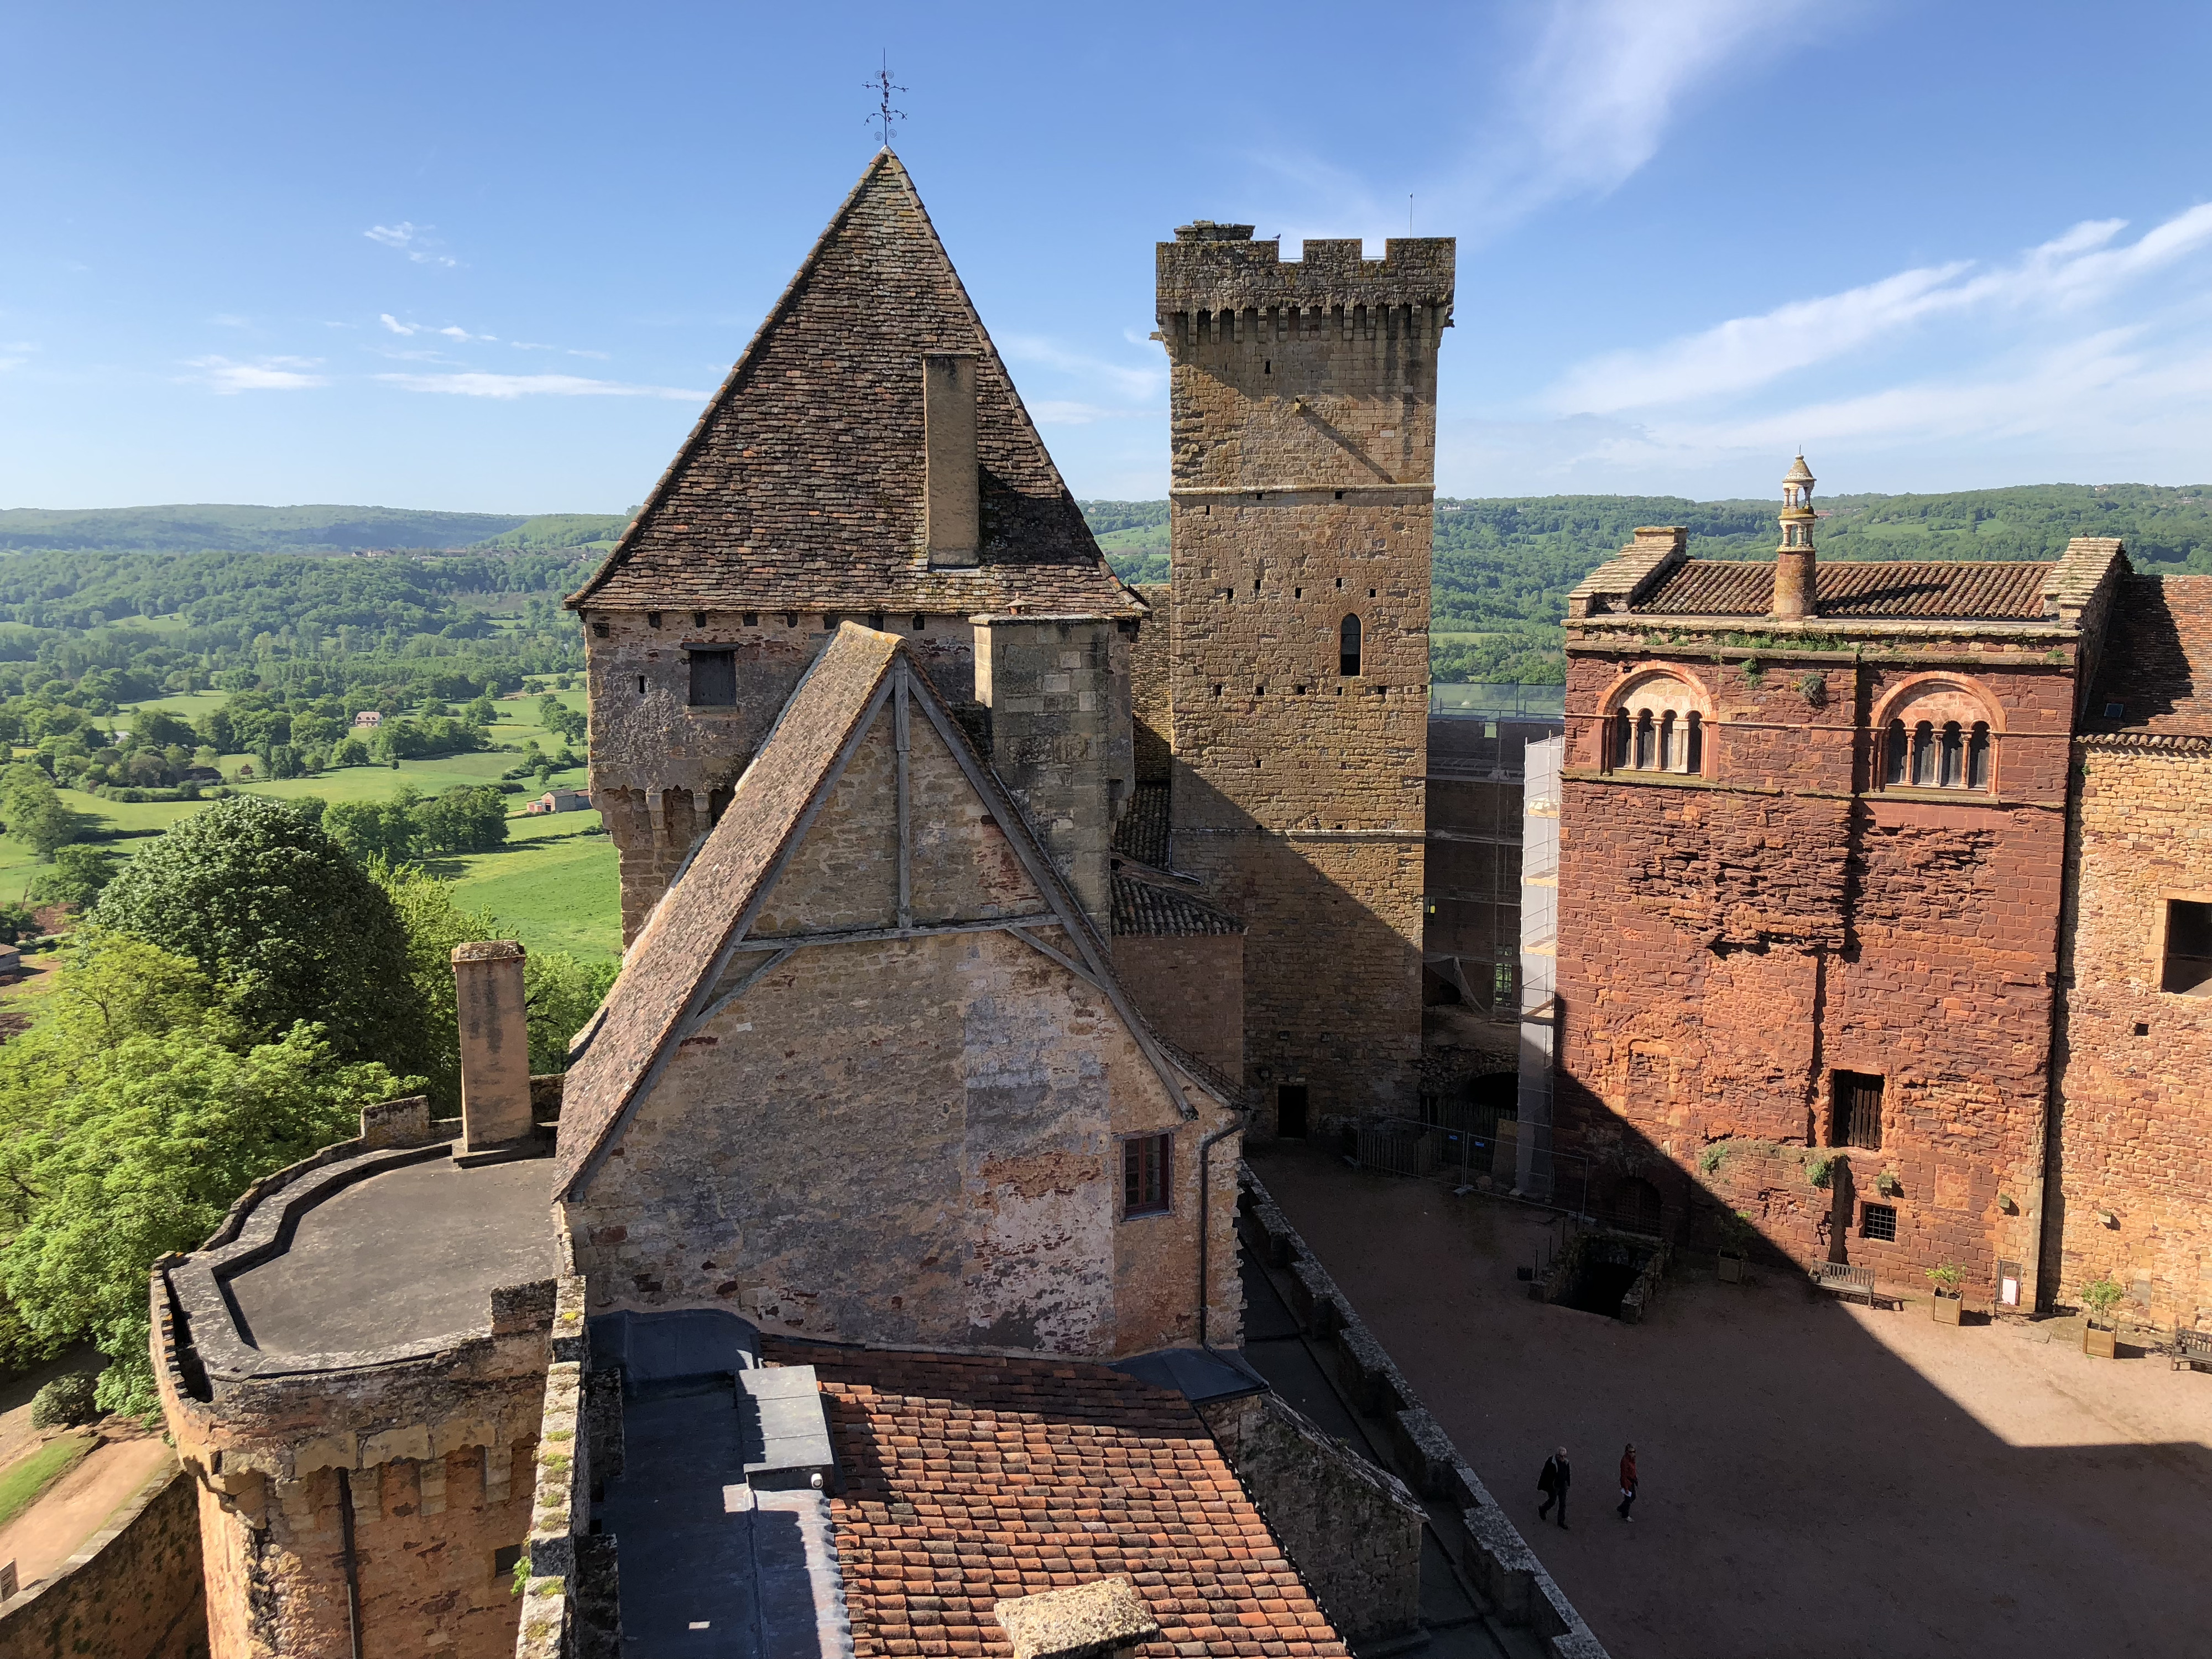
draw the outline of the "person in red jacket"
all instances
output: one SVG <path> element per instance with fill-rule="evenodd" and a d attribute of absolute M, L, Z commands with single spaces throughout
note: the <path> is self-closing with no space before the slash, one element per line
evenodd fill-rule
<path fill-rule="evenodd" d="M 1619 1476 L 1622 1500 L 1616 1512 L 1624 1522 L 1632 1522 L 1632 1508 L 1637 1495 L 1638 1482 L 1636 1461 L 1636 1449 L 1632 1443 L 1626 1445 L 1620 1465 Z"/>

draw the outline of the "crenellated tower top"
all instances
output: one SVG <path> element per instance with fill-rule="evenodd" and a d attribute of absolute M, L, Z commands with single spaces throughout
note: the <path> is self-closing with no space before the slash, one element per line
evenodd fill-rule
<path fill-rule="evenodd" d="M 1361 239 L 1307 239 L 1297 260 L 1283 260 L 1279 240 L 1255 240 L 1251 227 L 1198 221 L 1177 228 L 1176 240 L 1157 245 L 1158 309 L 1164 330 L 1177 313 L 1235 312 L 1276 307 L 1387 309 L 1411 307 L 1435 313 L 1434 327 L 1449 325 L 1455 276 L 1455 238 L 1390 239 L 1382 260 L 1367 259 Z"/>

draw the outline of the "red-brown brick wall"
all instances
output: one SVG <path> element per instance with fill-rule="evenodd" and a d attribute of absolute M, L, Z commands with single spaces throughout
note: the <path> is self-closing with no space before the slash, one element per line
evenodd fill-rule
<path fill-rule="evenodd" d="M 2008 655 L 1965 667 L 1915 660 L 1744 660 L 1574 654 L 1569 665 L 1569 769 L 1563 791 L 1559 972 L 1562 1008 L 1559 1146 L 1588 1158 L 1594 1200 L 1632 1174 L 1659 1184 L 1676 1224 L 1700 1184 L 1720 1206 L 1747 1212 L 1771 1242 L 1792 1255 L 1870 1264 L 1885 1280 L 1918 1284 L 1923 1267 L 1954 1262 L 1985 1296 L 1999 1257 L 2033 1266 L 2048 1079 L 2072 678 L 2068 666 Z M 1869 714 L 1900 680 L 1933 672 L 1972 682 L 2002 710 L 1994 793 L 1871 790 Z M 1631 670 L 1666 664 L 1700 689 L 1713 710 L 1699 778 L 1597 770 L 1606 693 Z M 1823 1189 L 1807 1166 L 1832 1139 L 1832 1079 L 1841 1069 L 1884 1079 L 1882 1147 L 1847 1152 Z M 1895 1243 L 1863 1236 L 1862 1205 L 1895 1206 Z"/>

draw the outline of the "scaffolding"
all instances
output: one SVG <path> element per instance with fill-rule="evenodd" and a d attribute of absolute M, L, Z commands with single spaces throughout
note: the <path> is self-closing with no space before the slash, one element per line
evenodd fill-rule
<path fill-rule="evenodd" d="M 1556 980 L 1561 775 L 1565 738 L 1558 734 L 1525 746 L 1519 905 L 1519 994 L 1517 1187 L 1523 1194 L 1548 1201 L 1553 1197 L 1553 1084 L 1559 1015 Z"/>

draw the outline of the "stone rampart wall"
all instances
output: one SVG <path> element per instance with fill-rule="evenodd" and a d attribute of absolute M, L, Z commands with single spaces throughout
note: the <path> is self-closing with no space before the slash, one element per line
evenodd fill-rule
<path fill-rule="evenodd" d="M 1426 1504 L 1443 1544 L 1500 1623 L 1534 1632 L 1549 1659 L 1605 1659 L 1605 1650 L 1391 1359 L 1249 1167 L 1239 1166 L 1239 1224 L 1250 1244 L 1272 1266 L 1290 1272 L 1291 1310 L 1326 1363 L 1334 1360 L 1338 1386 L 1357 1411 L 1382 1425 L 1397 1474 Z M 1455 1519 L 1451 1525 L 1436 1521 L 1437 1508 Z"/>
<path fill-rule="evenodd" d="M 194 1483 L 185 1471 L 171 1463 L 58 1571 L 9 1601 L 0 1614 L 0 1659 L 206 1659 L 208 1631 Z"/>

